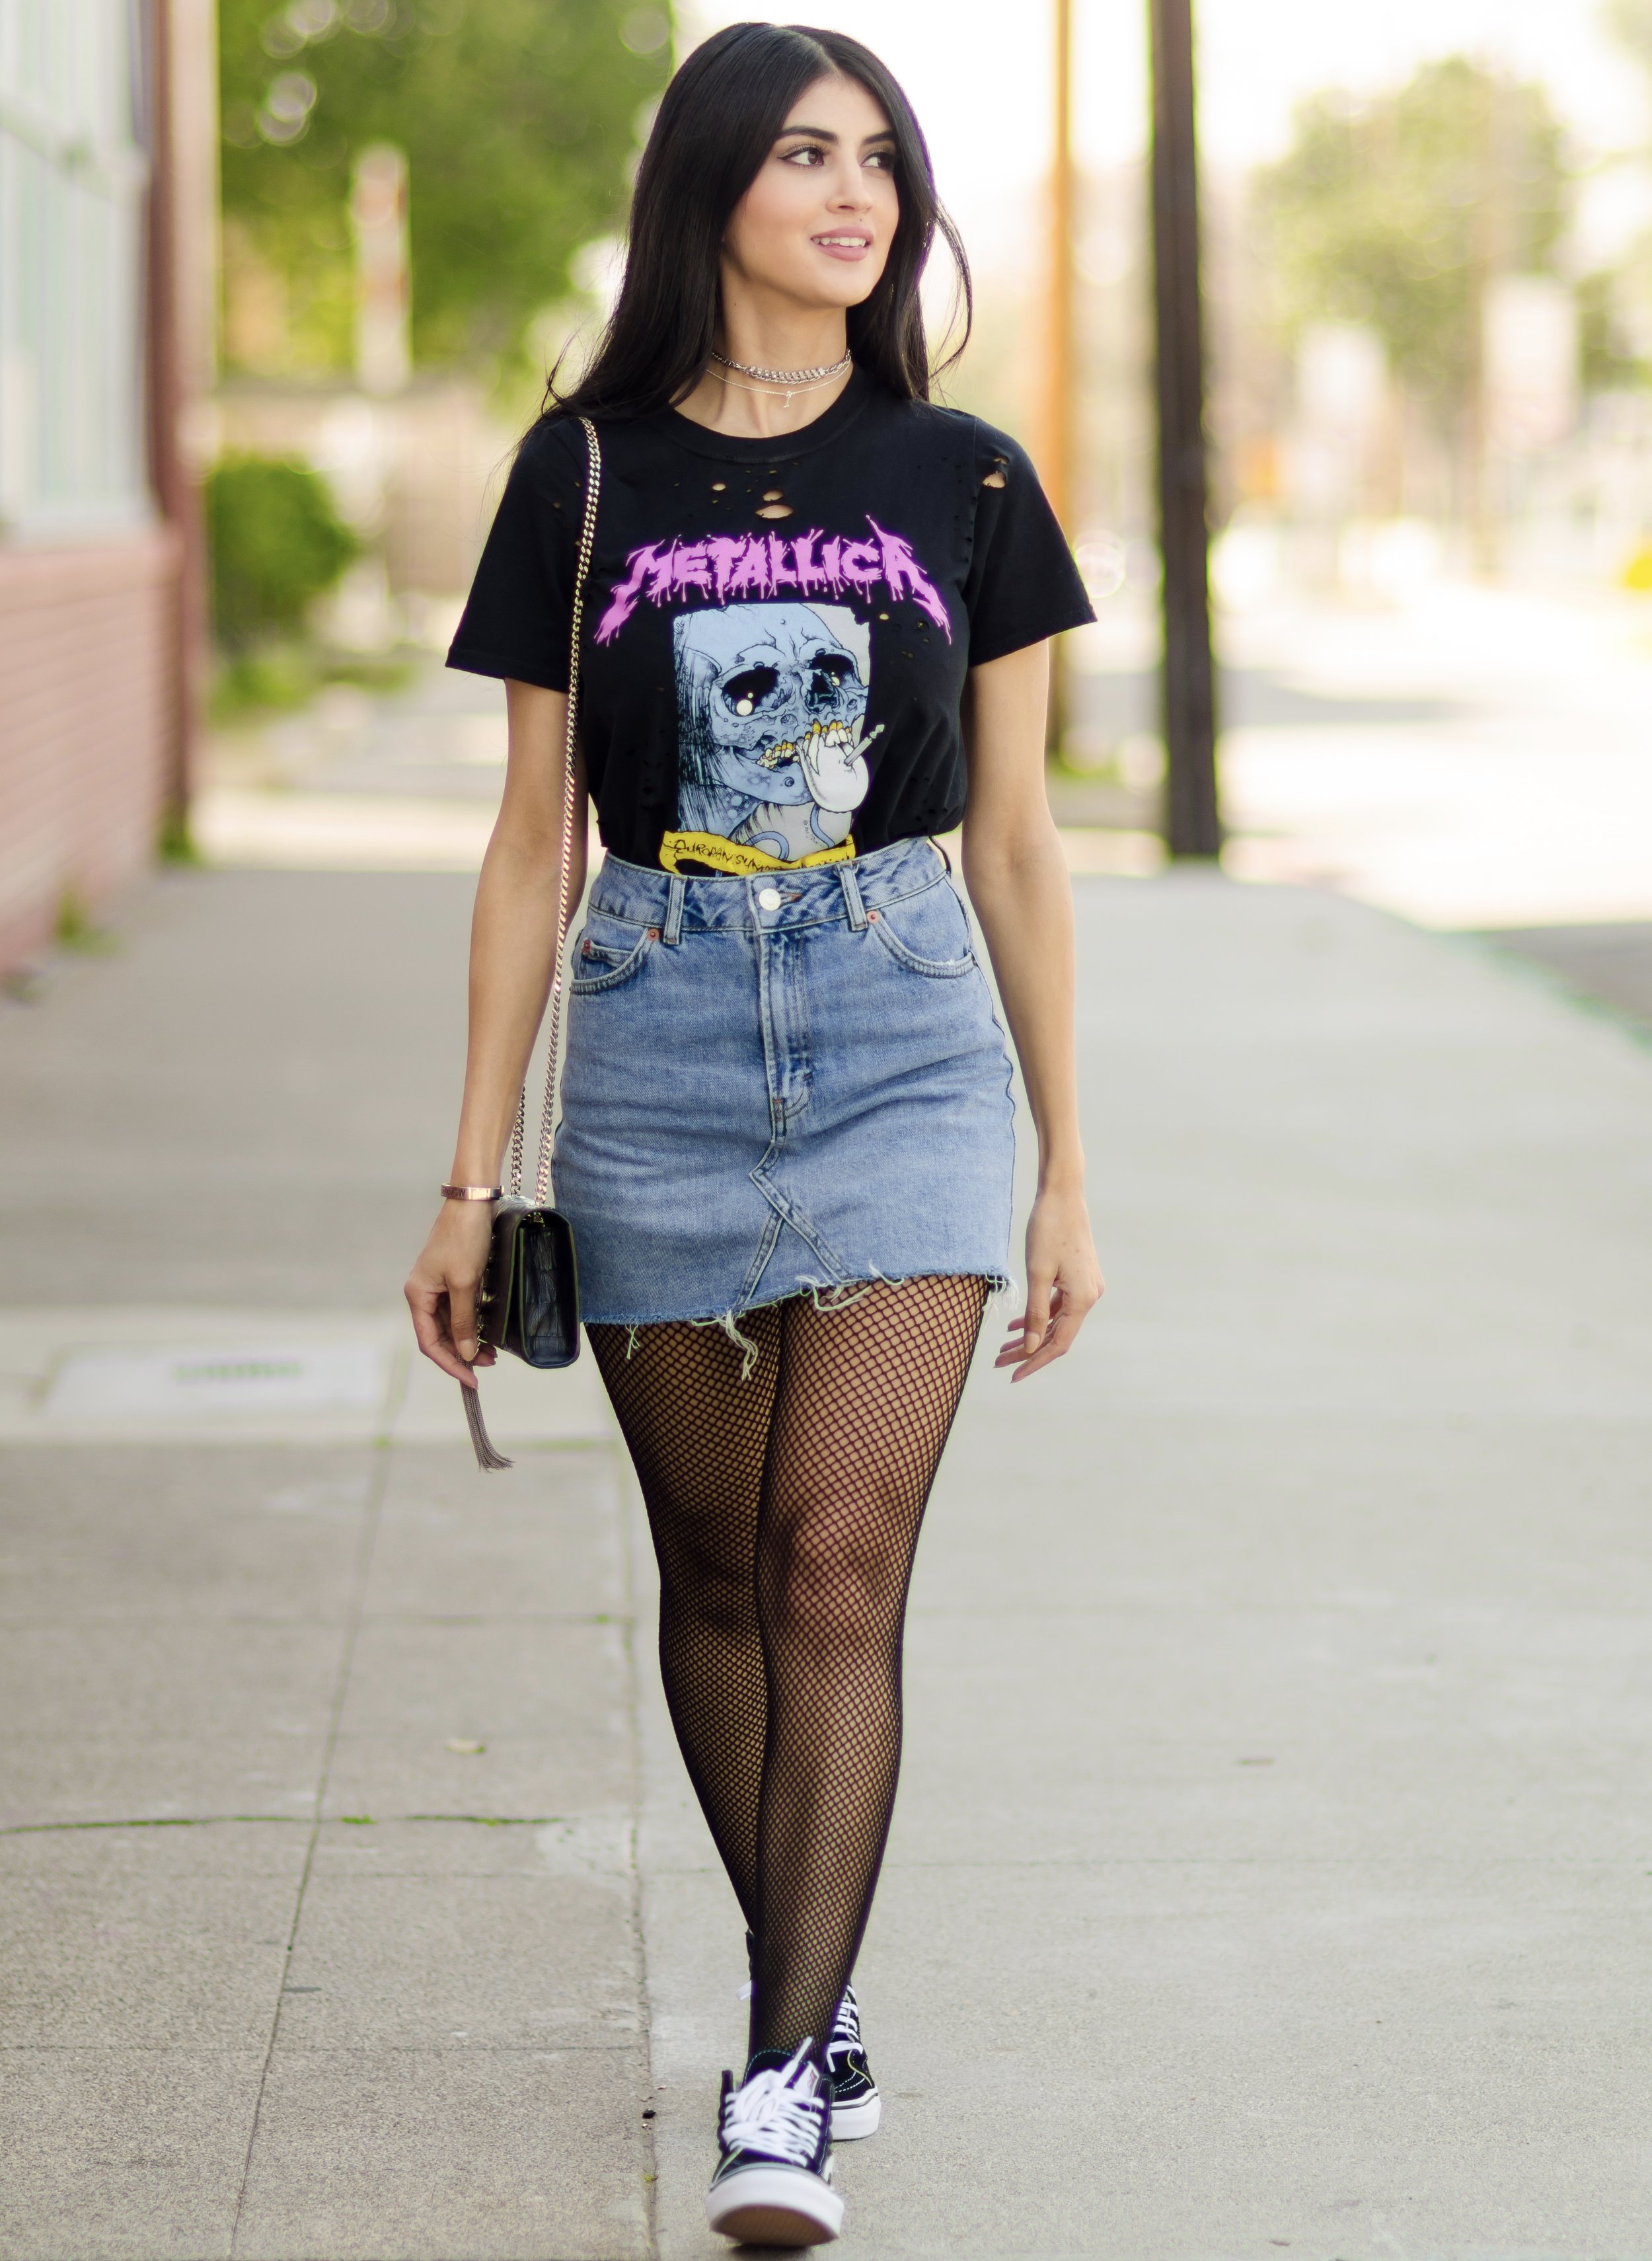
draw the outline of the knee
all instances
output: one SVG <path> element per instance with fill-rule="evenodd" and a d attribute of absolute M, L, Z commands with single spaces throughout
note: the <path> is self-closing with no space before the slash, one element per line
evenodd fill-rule
<path fill-rule="evenodd" d="M 908 1570 L 906 1550 L 891 1546 L 877 1531 L 880 1518 L 870 1511 L 852 1511 L 837 1501 L 826 1512 L 808 1514 L 791 1521 L 765 1545 L 761 1580 L 772 1627 L 785 1640 L 835 1658 L 886 1646 L 898 1618 Z"/>
<path fill-rule="evenodd" d="M 741 1570 L 701 1558 L 662 1567 L 661 1599 L 663 1622 L 674 1622 L 679 1627 L 692 1626 L 729 1640 L 755 1636 L 757 1614 L 753 1566 L 749 1564 Z"/>

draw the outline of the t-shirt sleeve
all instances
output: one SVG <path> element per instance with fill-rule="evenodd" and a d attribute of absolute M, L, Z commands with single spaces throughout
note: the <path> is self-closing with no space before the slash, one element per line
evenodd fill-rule
<path fill-rule="evenodd" d="M 970 664 L 984 664 L 1095 619 L 1068 544 L 1025 450 L 1006 434 L 978 423 L 975 454 L 977 494 L 973 551 L 963 592 L 970 625 Z"/>
<path fill-rule="evenodd" d="M 571 585 L 583 502 L 584 449 L 575 457 L 562 422 L 535 427 L 519 448 L 446 662 L 449 667 L 497 678 L 509 678 L 566 693 L 568 685 Z"/>

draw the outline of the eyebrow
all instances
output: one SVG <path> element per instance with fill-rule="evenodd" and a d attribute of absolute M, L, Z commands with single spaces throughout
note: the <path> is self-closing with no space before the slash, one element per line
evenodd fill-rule
<path fill-rule="evenodd" d="M 804 124 L 788 125 L 782 128 L 777 139 L 793 135 L 804 135 L 836 144 L 841 138 L 834 131 Z M 863 138 L 862 147 L 878 142 L 894 142 L 895 137 L 893 129 L 884 129 Z"/>

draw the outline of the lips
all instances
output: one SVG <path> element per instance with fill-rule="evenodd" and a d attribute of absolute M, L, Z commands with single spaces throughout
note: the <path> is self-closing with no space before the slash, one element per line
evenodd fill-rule
<path fill-rule="evenodd" d="M 810 240 L 830 255 L 841 259 L 857 259 L 866 255 L 871 248 L 871 239 L 868 235 L 850 232 L 817 234 Z"/>

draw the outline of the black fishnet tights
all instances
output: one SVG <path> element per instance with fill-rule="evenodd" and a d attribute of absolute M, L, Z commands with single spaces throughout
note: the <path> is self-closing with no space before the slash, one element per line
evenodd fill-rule
<path fill-rule="evenodd" d="M 901 1755 L 901 1627 L 923 1510 L 979 1334 L 988 1284 L 976 1276 L 934 1276 L 872 1288 L 834 1309 L 798 1298 L 743 1315 L 738 1324 L 756 1354 L 744 1353 L 718 1325 L 592 1326 L 589 1338 L 639 1476 L 661 1571 L 660 1656 L 667 1700 L 692 1781 L 755 1941 L 751 2049 L 791 2051 L 808 2038 L 822 2051 L 859 1945 L 887 1837 Z"/>

